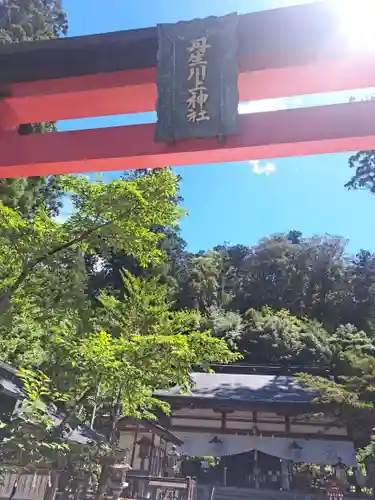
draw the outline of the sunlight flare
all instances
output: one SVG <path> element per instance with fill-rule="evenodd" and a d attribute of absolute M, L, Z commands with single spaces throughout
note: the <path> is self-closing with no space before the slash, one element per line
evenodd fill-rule
<path fill-rule="evenodd" d="M 359 0 L 355 2 L 352 0 L 340 0 L 334 3 L 339 17 L 341 30 L 342 30 L 348 43 L 348 47 L 352 50 L 359 51 L 371 51 L 375 50 L 375 37 L 373 32 L 373 28 L 375 12 L 375 0 Z"/>

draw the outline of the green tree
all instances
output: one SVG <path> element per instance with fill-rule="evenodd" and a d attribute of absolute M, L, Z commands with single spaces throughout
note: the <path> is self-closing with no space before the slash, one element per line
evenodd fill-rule
<path fill-rule="evenodd" d="M 239 309 L 252 308 L 259 309 L 265 305 L 277 309 L 285 308 L 290 310 L 293 314 L 303 316 L 307 315 L 334 326 L 337 319 L 331 309 L 337 310 L 337 306 L 342 300 L 341 284 L 345 270 L 345 263 L 344 254 L 346 242 L 342 238 L 326 236 L 310 238 L 292 242 L 287 235 L 279 235 L 263 239 L 259 245 L 255 246 L 243 264 L 240 274 L 242 282 L 240 291 L 236 299 L 236 304 Z"/>
<path fill-rule="evenodd" d="M 196 310 L 186 310 L 174 311 L 173 306 L 172 291 L 168 285 L 162 284 L 159 277 L 151 277 L 147 279 L 136 277 L 127 271 L 123 271 L 122 275 L 124 294 L 121 301 L 113 295 L 102 293 L 100 297 L 100 302 L 104 307 L 105 315 L 100 318 L 105 329 L 110 328 L 115 335 L 119 336 L 125 327 L 134 334 L 139 336 L 155 334 L 159 336 L 171 331 L 173 334 L 199 331 L 200 315 Z"/>
<path fill-rule="evenodd" d="M 336 375 L 344 375 L 351 371 L 352 358 L 375 357 L 375 345 L 372 338 L 371 338 L 363 331 L 358 330 L 355 326 L 348 324 L 346 325 L 341 325 L 329 339 L 330 346 L 333 353 L 333 364 L 334 362 L 333 373 Z"/>
<path fill-rule="evenodd" d="M 317 392 L 316 402 L 329 406 L 340 420 L 346 423 L 350 435 L 358 448 L 366 447 L 370 443 L 373 431 L 375 416 L 374 404 L 375 400 L 375 356 L 366 356 L 358 357 L 358 353 L 354 351 L 351 355 L 347 353 L 346 375 L 342 375 L 337 377 L 328 379 L 323 377 L 319 377 L 301 373 L 297 376 L 297 380 L 302 383 L 306 390 Z"/>
<path fill-rule="evenodd" d="M 225 339 L 231 347 L 238 348 L 238 344 L 244 333 L 245 323 L 242 317 L 238 312 L 225 310 L 217 307 L 210 307 L 201 321 L 201 327 L 211 331 L 214 336 L 220 338 Z"/>
<path fill-rule="evenodd" d="M 225 341 L 211 336 L 210 332 L 200 332 L 197 311 L 173 311 L 168 286 L 160 284 L 156 278 L 145 279 L 133 276 L 128 272 L 123 272 L 125 294 L 120 300 L 111 294 L 102 294 L 100 300 L 104 309 L 96 320 L 96 331 L 78 338 L 73 332 L 60 330 L 50 335 L 47 350 L 49 356 L 44 368 L 51 376 L 59 390 L 69 396 L 71 407 L 75 413 L 79 407 L 83 407 L 89 420 L 94 423 L 95 417 L 102 421 L 106 417 L 110 447 L 115 451 L 117 444 L 117 425 L 120 418 L 131 415 L 135 416 L 152 415 L 158 408 L 168 413 L 168 405 L 153 397 L 154 390 L 165 390 L 176 384 L 187 390 L 191 387 L 190 374 L 194 365 L 207 368 L 213 363 L 226 363 L 235 361 L 238 356 L 230 352 Z M 101 497 L 108 477 L 108 463 L 103 468 L 96 498 Z"/>
<path fill-rule="evenodd" d="M 209 307 L 221 304 L 221 284 L 220 280 L 221 276 L 221 261 L 219 253 L 215 251 L 209 251 L 200 253 L 196 255 L 190 253 L 186 258 L 186 263 L 184 271 L 179 277 L 180 292 L 177 300 L 179 307 L 183 307 L 194 308 L 201 311 L 207 311 Z"/>
<path fill-rule="evenodd" d="M 153 397 L 155 389 L 165 389 L 177 384 L 189 389 L 191 367 L 198 365 L 208 368 L 210 364 L 231 362 L 237 359 L 229 350 L 226 342 L 200 330 L 200 316 L 197 310 L 175 310 L 172 289 L 163 280 L 152 276 L 146 280 L 124 271 L 121 297 L 117 291 L 101 292 L 98 297 L 99 307 L 93 309 L 87 299 L 87 267 L 85 259 L 98 255 L 105 260 L 116 252 L 131 256 L 142 266 L 163 262 L 162 240 L 167 233 L 154 228 L 173 228 L 182 211 L 176 204 L 177 178 L 169 170 L 161 170 L 151 175 L 145 175 L 126 180 L 117 180 L 107 184 L 100 180 L 90 181 L 83 177 L 62 177 L 61 182 L 73 205 L 72 213 L 64 223 L 57 223 L 44 209 L 39 209 L 33 218 L 26 218 L 18 211 L 0 203 L 0 262 L 2 314 L 0 328 L 0 344 L 3 358 L 24 366 L 38 365 L 50 378 L 54 387 L 65 397 L 67 408 L 66 424 L 80 411 L 83 418 L 95 425 L 95 419 L 109 415 L 109 454 L 104 462 L 97 497 L 101 498 L 108 475 L 108 466 L 115 458 L 114 454 L 117 444 L 117 422 L 123 415 L 140 415 L 141 409 L 151 414 L 158 406 L 167 412 L 169 408 Z"/>
<path fill-rule="evenodd" d="M 2 0 L 0 7 L 0 43 L 16 43 L 26 41 L 55 38 L 67 33 L 67 19 L 62 7 L 62 0 Z"/>
<path fill-rule="evenodd" d="M 162 170 L 155 175 L 136 179 L 130 182 L 119 180 L 106 184 L 101 181 L 91 182 L 87 179 L 74 176 L 62 178 L 64 188 L 72 199 L 73 209 L 71 216 L 63 223 L 59 223 L 49 216 L 45 209 L 39 211 L 33 219 L 25 219 L 20 212 L 0 204 L 0 303 L 3 312 L 0 325 L 2 342 L 10 346 L 17 344 L 17 360 L 22 359 L 21 347 L 27 348 L 25 355 L 33 350 L 31 345 L 27 346 L 27 332 L 34 330 L 35 320 L 43 331 L 48 332 L 48 325 L 58 324 L 79 313 L 89 315 L 90 304 L 87 300 L 87 271 L 85 263 L 85 255 L 98 252 L 105 257 L 112 252 L 122 251 L 135 257 L 143 267 L 162 259 L 159 243 L 163 235 L 152 230 L 156 225 L 173 226 L 182 212 L 171 200 L 176 194 L 176 178 L 170 171 Z M 14 336 L 16 331 L 22 336 Z M 30 339 L 36 334 L 31 333 Z"/>
<path fill-rule="evenodd" d="M 58 176 L 51 176 L 49 177 L 34 177 L 10 179 L 0 179 L 0 201 L 6 206 L 18 210 L 24 217 L 29 218 L 35 216 L 39 209 L 45 207 L 49 215 L 54 216 L 58 216 L 63 205 L 63 189 Z"/>
<path fill-rule="evenodd" d="M 22 388 L 25 396 L 16 410 L 10 415 L 4 415 L 1 425 L 2 429 L 2 434 L 0 442 L 0 455 L 2 463 L 8 466 L 14 466 L 21 474 L 26 467 L 31 468 L 41 466 L 47 467 L 63 458 L 70 450 L 69 444 L 61 436 L 56 424 L 51 415 L 51 410 L 48 406 L 47 401 L 61 402 L 64 398 L 52 389 L 51 380 L 43 373 L 22 369 L 16 374 L 22 382 Z"/>
<path fill-rule="evenodd" d="M 176 225 L 172 226 L 166 226 L 158 225 L 153 227 L 153 231 L 161 236 L 159 243 L 159 248 L 163 258 L 157 262 L 150 262 L 147 267 L 141 265 L 134 256 L 126 254 L 122 251 L 113 251 L 108 255 L 104 256 L 98 252 L 94 255 L 86 256 L 86 263 L 88 267 L 90 277 L 89 284 L 90 294 L 96 298 L 100 292 L 108 287 L 120 293 L 124 292 L 123 285 L 122 272 L 124 269 L 129 271 L 134 275 L 143 277 L 158 276 L 165 282 L 174 287 L 176 295 L 178 294 L 179 278 L 183 275 L 186 264 L 186 256 L 185 251 L 186 243 L 179 234 L 179 227 Z M 144 170 L 126 171 L 121 178 L 125 181 L 130 182 L 140 178 L 151 177 L 158 174 L 160 169 L 142 169 Z M 179 193 L 180 176 L 176 175 L 176 193 L 169 199 L 176 207 L 180 204 L 182 200 Z"/>
<path fill-rule="evenodd" d="M 326 365 L 331 362 L 332 352 L 327 333 L 320 323 L 315 320 L 294 317 L 287 310 L 274 311 L 266 307 L 259 311 L 249 310 L 244 316 L 243 332 L 232 340 L 231 344 L 243 355 L 246 362 L 257 364 L 273 364 L 310 366 L 315 365 Z"/>
<path fill-rule="evenodd" d="M 293 316 L 315 319 L 321 322 L 330 335 L 341 325 L 351 324 L 359 330 L 365 331 L 371 338 L 375 333 L 374 311 L 375 299 L 374 255 L 370 252 L 362 250 L 355 256 L 348 256 L 346 249 L 347 242 L 343 237 L 326 235 L 304 238 L 299 231 L 294 230 L 287 233 L 262 239 L 258 244 L 252 246 L 223 244 L 210 251 L 193 254 L 185 252 L 181 246 L 173 257 L 173 264 L 167 258 L 160 269 L 154 269 L 163 275 L 167 282 L 173 284 L 175 288 L 176 308 L 195 308 L 205 314 L 212 308 L 244 314 L 248 309 L 261 309 L 266 306 L 275 310 L 288 309 Z M 131 266 L 124 266 L 138 275 L 140 271 Z"/>
<path fill-rule="evenodd" d="M 120 382 L 128 389 L 124 390 L 124 410 L 126 414 L 138 414 L 140 407 L 151 408 L 158 403 L 151 395 L 156 388 L 167 388 L 174 384 L 181 385 L 186 388 L 190 386 L 190 371 L 193 365 L 202 365 L 207 368 L 211 363 L 231 361 L 237 359 L 237 355 L 231 354 L 225 342 L 212 336 L 208 331 L 201 332 L 199 328 L 199 314 L 194 310 L 174 311 L 169 289 L 155 278 L 144 279 L 124 272 L 123 276 L 125 293 L 120 299 L 112 294 L 102 293 L 100 300 L 102 307 L 101 313 L 96 316 L 94 332 L 80 337 L 68 329 L 58 329 L 49 336 L 51 358 L 46 360 L 45 371 L 51 375 L 60 391 L 75 394 L 77 398 L 87 390 L 91 393 L 101 384 L 100 399 L 105 401 L 107 395 L 112 399 L 117 397 L 118 377 L 123 377 Z"/>
<path fill-rule="evenodd" d="M 369 151 L 361 151 L 353 155 L 349 159 L 349 167 L 355 170 L 355 172 L 349 181 L 344 186 L 350 190 L 367 190 L 371 193 L 375 193 L 375 150 Z"/>
<path fill-rule="evenodd" d="M 293 244 L 300 244 L 302 239 L 303 233 L 300 231 L 296 230 L 292 230 L 288 232 L 286 236 L 289 241 Z"/>
<path fill-rule="evenodd" d="M 351 285 L 346 287 L 347 291 L 345 299 L 343 303 L 342 322 L 344 323 L 349 322 L 368 332 L 375 332 L 374 325 L 375 327 L 375 255 L 362 249 L 354 258 L 350 260 L 347 267 L 345 280 Z"/>
<path fill-rule="evenodd" d="M 179 281 L 184 272 L 186 265 L 185 251 L 186 243 L 178 234 L 179 228 L 177 227 L 160 227 L 152 229 L 161 237 L 158 245 L 162 258 L 157 262 L 150 262 L 147 267 L 141 266 L 135 257 L 120 251 L 116 252 L 112 251 L 107 258 L 98 253 L 85 256 L 90 278 L 89 283 L 90 293 L 93 297 L 97 297 L 101 291 L 109 288 L 120 293 L 124 293 L 122 275 L 122 270 L 127 270 L 136 276 L 141 276 L 145 277 L 158 276 L 166 283 L 172 286 L 177 296 L 179 292 Z"/>

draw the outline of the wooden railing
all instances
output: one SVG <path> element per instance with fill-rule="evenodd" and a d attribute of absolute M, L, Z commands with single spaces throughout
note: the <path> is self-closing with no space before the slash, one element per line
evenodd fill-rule
<path fill-rule="evenodd" d="M 127 477 L 128 487 L 123 494 L 126 498 L 140 500 L 197 500 L 197 493 L 196 480 L 189 478 L 169 478 L 134 474 L 130 471 Z"/>

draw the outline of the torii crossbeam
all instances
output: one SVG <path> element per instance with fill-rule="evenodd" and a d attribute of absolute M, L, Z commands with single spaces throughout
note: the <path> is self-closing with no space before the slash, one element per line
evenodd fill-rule
<path fill-rule="evenodd" d="M 22 136 L 17 134 L 18 124 L 153 111 L 157 96 L 156 73 L 157 33 L 155 28 L 39 42 L 0 46 L 0 177 L 9 177 L 138 168 L 146 168 L 338 152 L 375 148 L 375 101 L 245 115 L 240 118 L 240 133 L 220 145 L 216 139 L 185 140 L 175 145 L 154 142 L 154 125 L 142 125 L 49 134 Z M 335 9 L 328 1 L 256 13 L 239 16 L 239 89 L 241 101 L 364 88 L 375 86 L 375 58 L 373 53 L 355 53 L 349 49 L 345 35 L 341 32 Z"/>

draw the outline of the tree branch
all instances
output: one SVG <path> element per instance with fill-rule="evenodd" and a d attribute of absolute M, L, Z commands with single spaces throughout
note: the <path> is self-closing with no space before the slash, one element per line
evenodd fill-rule
<path fill-rule="evenodd" d="M 59 426 L 60 431 L 62 431 L 65 424 L 69 422 L 69 421 L 75 414 L 77 409 L 83 402 L 93 389 L 93 387 L 89 386 L 81 395 L 78 400 L 76 400 L 72 408 L 69 412 L 67 412 L 65 416 L 60 423 Z"/>
<path fill-rule="evenodd" d="M 11 297 L 19 288 L 34 268 L 56 254 L 73 246 L 78 243 L 80 243 L 88 237 L 101 229 L 110 225 L 114 222 L 108 221 L 88 230 L 67 242 L 52 249 L 26 266 L 17 279 L 14 284 L 9 287 L 6 292 L 0 295 L 0 312 L 3 312 L 8 306 Z"/>

